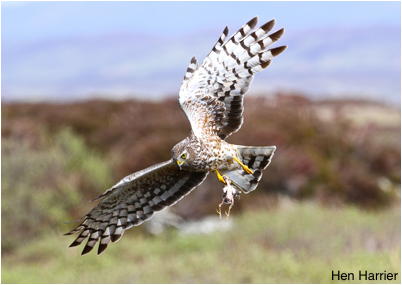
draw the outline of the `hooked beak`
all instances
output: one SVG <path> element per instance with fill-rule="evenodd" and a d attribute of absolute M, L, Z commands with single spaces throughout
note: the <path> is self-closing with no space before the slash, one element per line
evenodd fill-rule
<path fill-rule="evenodd" d="M 176 160 L 176 162 L 180 169 L 181 169 L 182 164 L 183 166 L 184 161 L 180 160 Z"/>

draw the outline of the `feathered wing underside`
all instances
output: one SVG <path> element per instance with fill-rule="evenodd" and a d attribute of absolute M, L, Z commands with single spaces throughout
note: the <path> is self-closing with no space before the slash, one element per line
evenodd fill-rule
<path fill-rule="evenodd" d="M 82 223 L 66 235 L 78 233 L 78 236 L 70 246 L 79 246 L 84 240 L 88 239 L 82 254 L 89 253 L 99 240 L 98 254 L 105 250 L 110 241 L 115 242 L 123 235 L 124 231 L 132 227 L 140 224 L 151 217 L 155 211 L 158 211 L 177 202 L 186 195 L 198 185 L 206 178 L 207 173 L 203 172 L 190 172 L 179 169 L 173 159 L 156 165 L 132 174 L 123 179 L 99 197 L 100 201 L 98 205 L 90 211 L 87 215 L 83 217 Z"/>
<path fill-rule="evenodd" d="M 206 133 L 218 135 L 223 139 L 240 128 L 243 120 L 243 98 L 255 73 L 260 71 L 267 67 L 273 58 L 284 50 L 286 46 L 268 49 L 269 46 L 280 38 L 285 30 L 281 29 L 273 33 L 269 34 L 274 25 L 274 20 L 267 22 L 258 29 L 254 29 L 257 23 L 257 16 L 247 23 L 231 37 L 225 41 L 228 34 L 227 26 L 209 54 L 199 67 L 195 58 L 192 59 L 184 77 L 179 96 L 179 101 L 190 122 L 194 135 L 199 136 Z"/>

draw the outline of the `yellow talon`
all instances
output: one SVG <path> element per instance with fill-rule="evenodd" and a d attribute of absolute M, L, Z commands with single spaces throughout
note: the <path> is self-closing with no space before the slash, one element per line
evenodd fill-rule
<path fill-rule="evenodd" d="M 219 181 L 223 183 L 224 184 L 226 184 L 226 182 L 224 178 L 219 172 L 218 170 L 215 170 L 216 175 Z"/>
<path fill-rule="evenodd" d="M 242 167 L 245 172 L 249 174 L 253 174 L 255 172 L 249 168 L 244 164 L 236 157 L 233 157 L 234 160 Z"/>

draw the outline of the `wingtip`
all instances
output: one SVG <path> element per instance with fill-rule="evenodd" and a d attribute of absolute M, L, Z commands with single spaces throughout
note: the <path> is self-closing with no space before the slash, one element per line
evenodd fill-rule
<path fill-rule="evenodd" d="M 107 248 L 108 244 L 104 244 L 100 243 L 98 247 L 97 255 L 98 253 L 98 255 L 102 254 L 103 251 Z"/>
<path fill-rule="evenodd" d="M 285 29 L 284 31 L 284 28 L 283 28 L 279 29 L 279 30 L 275 32 L 270 35 L 269 36 L 273 42 L 277 41 L 284 33 Z"/>
<path fill-rule="evenodd" d="M 261 30 L 262 29 L 266 32 L 270 31 L 274 26 L 275 24 L 275 19 L 273 19 L 267 22 L 263 25 L 261 26 Z"/>
<path fill-rule="evenodd" d="M 283 52 L 283 51 L 287 49 L 287 46 L 285 45 L 283 46 L 281 46 L 271 49 L 271 54 L 274 56 L 276 56 Z"/>
<path fill-rule="evenodd" d="M 121 238 L 121 234 L 114 234 L 112 235 L 111 236 L 111 240 L 112 242 L 116 242 Z"/>
<path fill-rule="evenodd" d="M 81 255 L 84 255 L 90 252 L 90 251 L 94 248 L 88 245 L 86 245 L 81 253 Z"/>
<path fill-rule="evenodd" d="M 272 60 L 268 60 L 268 61 L 262 63 L 261 66 L 263 69 L 264 69 L 270 65 L 271 61 Z"/>
<path fill-rule="evenodd" d="M 81 244 L 81 242 L 74 241 L 68 246 L 71 247 L 75 247 Z"/>
<path fill-rule="evenodd" d="M 80 226 L 79 224 L 79 226 L 66 233 L 62 234 L 65 236 L 68 236 L 78 232 L 80 229 L 81 224 Z"/>
<path fill-rule="evenodd" d="M 251 19 L 251 20 L 247 22 L 247 24 L 250 28 L 254 28 L 256 25 L 258 21 L 258 16 L 255 16 L 255 17 Z"/>

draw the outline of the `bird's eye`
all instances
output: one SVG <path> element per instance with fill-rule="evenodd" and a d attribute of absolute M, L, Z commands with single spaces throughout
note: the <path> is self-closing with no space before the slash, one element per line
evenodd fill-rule
<path fill-rule="evenodd" d="M 181 154 L 181 158 L 184 159 L 188 158 L 187 157 L 187 155 L 188 154 L 185 153 Z"/>

